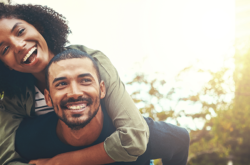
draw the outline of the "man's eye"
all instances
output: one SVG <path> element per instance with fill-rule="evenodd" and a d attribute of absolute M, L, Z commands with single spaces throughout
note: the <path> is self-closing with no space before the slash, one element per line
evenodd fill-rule
<path fill-rule="evenodd" d="M 19 36 L 23 33 L 25 29 L 21 29 L 19 30 L 17 35 Z"/>
<path fill-rule="evenodd" d="M 9 48 L 9 46 L 6 46 L 3 50 L 2 54 L 4 55 L 7 51 Z"/>
<path fill-rule="evenodd" d="M 65 82 L 61 82 L 57 84 L 56 87 L 64 86 L 68 84 Z"/>
<path fill-rule="evenodd" d="M 81 82 L 83 83 L 87 83 L 91 82 L 91 79 L 82 79 Z"/>

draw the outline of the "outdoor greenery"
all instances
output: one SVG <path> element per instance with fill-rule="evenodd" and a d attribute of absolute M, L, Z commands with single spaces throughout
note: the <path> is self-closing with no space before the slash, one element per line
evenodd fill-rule
<path fill-rule="evenodd" d="M 188 165 L 225 165 L 230 161 L 232 161 L 234 165 L 246 165 L 250 164 L 250 145 L 249 141 L 250 137 L 250 83 L 250 45 L 244 42 L 245 47 L 237 48 L 237 45 L 242 45 L 243 43 L 238 41 L 235 45 L 235 54 L 233 59 L 226 59 L 229 60 L 234 60 L 235 68 L 232 68 L 222 65 L 220 70 L 216 71 L 207 70 L 203 70 L 195 65 L 185 68 L 177 75 L 177 79 L 183 75 L 191 72 L 208 75 L 210 78 L 204 85 L 202 89 L 196 93 L 193 93 L 187 97 L 181 98 L 176 98 L 180 89 L 173 87 L 168 92 L 164 92 L 162 89 L 167 87 L 167 81 L 156 79 L 150 80 L 146 74 L 139 74 L 130 82 L 126 84 L 129 86 L 135 86 L 136 90 L 131 95 L 134 100 L 137 104 L 141 113 L 156 120 L 163 121 L 173 121 L 178 125 L 180 125 L 179 121 L 184 117 L 191 118 L 194 120 L 198 119 L 204 123 L 203 127 L 194 129 L 190 128 L 186 128 L 190 131 L 190 148 L 189 152 Z M 172 102 L 178 104 L 181 102 L 187 102 L 192 105 L 200 105 L 200 111 L 197 113 L 188 113 L 185 109 L 176 111 L 175 106 L 166 105 Z M 138 86 L 143 86 L 144 89 L 148 89 L 146 92 L 141 90 Z M 156 164 L 159 164 L 158 159 Z"/>

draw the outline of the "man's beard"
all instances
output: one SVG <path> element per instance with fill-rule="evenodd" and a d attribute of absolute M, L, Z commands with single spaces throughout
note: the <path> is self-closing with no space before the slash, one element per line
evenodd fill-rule
<path fill-rule="evenodd" d="M 87 101 L 89 103 L 85 106 L 89 106 L 93 104 L 93 102 L 90 98 L 86 98 L 80 97 L 78 99 L 70 98 L 61 102 L 60 105 L 60 107 L 62 111 L 62 116 L 57 115 L 59 119 L 63 121 L 71 130 L 79 130 L 86 126 L 96 115 L 99 109 L 100 105 L 100 98 L 98 103 L 98 99 L 94 104 L 98 104 L 98 106 L 92 114 L 91 110 L 87 113 L 88 117 L 87 120 L 83 120 L 85 121 L 78 119 L 83 115 L 81 114 L 72 114 L 74 115 L 70 116 L 74 118 L 74 120 L 68 120 L 68 119 L 65 113 L 65 109 L 67 109 L 67 107 L 65 105 L 68 103 L 83 101 Z M 59 109 L 58 104 L 56 107 L 58 111 Z M 52 103 L 53 105 L 53 102 Z"/>

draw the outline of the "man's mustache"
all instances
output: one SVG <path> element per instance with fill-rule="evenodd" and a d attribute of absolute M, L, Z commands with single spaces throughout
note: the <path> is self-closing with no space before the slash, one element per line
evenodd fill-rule
<path fill-rule="evenodd" d="M 80 97 L 82 96 L 78 97 L 77 99 L 71 98 L 66 99 L 61 101 L 60 106 L 62 109 L 67 109 L 67 108 L 66 104 L 71 103 L 79 102 L 83 101 L 87 102 L 87 105 L 91 105 L 93 102 L 91 98 L 85 97 Z"/>

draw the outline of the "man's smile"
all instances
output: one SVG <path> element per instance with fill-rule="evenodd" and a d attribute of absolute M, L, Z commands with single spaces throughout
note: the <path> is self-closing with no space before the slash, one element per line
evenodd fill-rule
<path fill-rule="evenodd" d="M 67 108 L 71 110 L 78 110 L 83 109 L 88 105 L 84 104 L 78 104 L 74 105 L 67 105 Z"/>
<path fill-rule="evenodd" d="M 90 98 L 86 98 L 80 97 L 77 99 L 71 98 L 61 101 L 61 102 L 60 106 L 62 110 L 65 110 L 71 112 L 69 113 L 73 113 L 78 114 L 83 112 L 86 111 L 93 102 Z"/>

